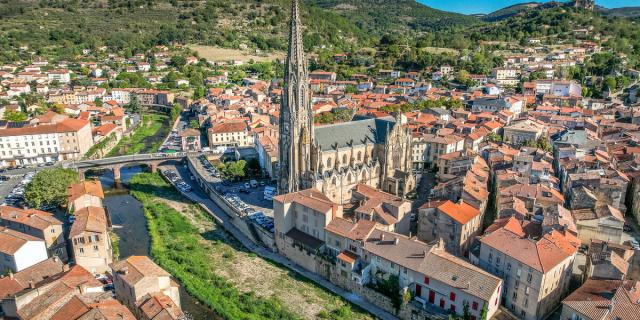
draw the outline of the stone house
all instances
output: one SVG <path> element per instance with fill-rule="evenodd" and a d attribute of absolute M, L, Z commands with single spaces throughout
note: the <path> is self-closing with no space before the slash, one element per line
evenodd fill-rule
<path fill-rule="evenodd" d="M 59 220 L 51 213 L 34 209 L 22 209 L 6 206 L 0 206 L 0 225 L 10 229 L 30 235 L 40 239 L 44 240 L 48 252 L 48 256 L 56 256 L 65 261 L 68 259 L 65 238 L 63 232 L 63 222 Z"/>
<path fill-rule="evenodd" d="M 471 242 L 479 232 L 482 222 L 482 216 L 479 210 L 470 205 L 463 202 L 455 203 L 448 200 L 427 204 L 419 209 L 417 238 L 428 243 L 443 239 L 446 251 L 457 256 L 465 256 Z"/>
<path fill-rule="evenodd" d="M 103 274 L 111 270 L 108 265 L 112 263 L 112 246 L 109 231 L 110 226 L 108 222 L 107 215 L 103 207 L 88 206 L 81 209 L 76 210 L 74 214 L 76 218 L 69 232 L 69 240 L 71 241 L 73 252 L 73 257 L 76 263 L 94 274 Z"/>

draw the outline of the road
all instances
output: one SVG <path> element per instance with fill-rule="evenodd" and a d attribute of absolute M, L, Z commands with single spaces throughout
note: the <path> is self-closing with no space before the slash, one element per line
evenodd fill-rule
<path fill-rule="evenodd" d="M 248 249 L 263 258 L 282 265 L 312 281 L 339 296 L 367 311 L 380 319 L 387 320 L 393 320 L 398 319 L 394 315 L 365 300 L 361 297 L 339 287 L 335 285 L 326 279 L 297 265 L 285 257 L 269 250 L 252 242 L 249 238 L 235 227 L 228 216 L 204 193 L 197 183 L 193 182 L 190 178 L 190 174 L 182 165 L 176 169 L 183 180 L 192 186 L 192 192 L 182 194 L 202 207 L 204 210 Z"/>

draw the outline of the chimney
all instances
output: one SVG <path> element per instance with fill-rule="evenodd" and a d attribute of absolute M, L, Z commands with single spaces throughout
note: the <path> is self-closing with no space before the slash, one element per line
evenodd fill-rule
<path fill-rule="evenodd" d="M 53 261 L 56 262 L 58 261 L 58 257 L 54 255 L 52 258 Z"/>
<path fill-rule="evenodd" d="M 62 267 L 62 271 L 64 272 L 68 272 L 70 269 L 68 264 L 64 264 Z"/>
<path fill-rule="evenodd" d="M 12 271 L 11 272 L 10 270 L 8 275 L 10 279 L 14 279 L 14 275 Z"/>
<path fill-rule="evenodd" d="M 400 238 L 396 237 L 394 239 L 394 245 L 397 245 L 399 241 L 399 239 Z"/>
<path fill-rule="evenodd" d="M 31 280 L 27 283 L 29 284 L 29 288 L 31 289 L 35 289 L 35 285 L 33 281 L 34 280 Z"/>

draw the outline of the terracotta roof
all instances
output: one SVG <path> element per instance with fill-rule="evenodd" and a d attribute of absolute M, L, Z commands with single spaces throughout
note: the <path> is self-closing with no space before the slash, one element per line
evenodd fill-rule
<path fill-rule="evenodd" d="M 640 296 L 640 287 L 638 282 L 617 280 L 599 280 L 589 279 L 583 285 L 568 296 L 562 303 L 566 306 L 591 319 L 613 320 L 618 319 L 637 319 L 640 312 L 640 304 L 638 303 Z"/>
<path fill-rule="evenodd" d="M 450 201 L 446 201 L 446 202 L 437 207 L 437 209 L 459 223 L 463 225 L 470 221 L 472 219 L 480 215 L 480 211 L 468 204 L 464 203 L 454 203 Z"/>
<path fill-rule="evenodd" d="M 231 121 L 227 122 L 217 123 L 212 127 L 208 129 L 209 133 L 216 134 L 221 133 L 225 133 L 240 132 L 247 131 L 247 124 L 243 121 Z"/>
<path fill-rule="evenodd" d="M 85 232 L 102 233 L 106 232 L 108 227 L 106 213 L 103 207 L 99 207 L 90 206 L 79 209 L 74 213 L 76 219 L 71 228 L 69 234 L 69 238 L 75 237 Z"/>
<path fill-rule="evenodd" d="M 11 136 L 32 135 L 45 134 L 56 133 L 73 132 L 77 132 L 84 127 L 89 125 L 89 122 L 87 120 L 77 119 L 71 119 L 69 118 L 55 124 L 49 124 L 33 126 L 28 126 L 17 128 L 9 128 L 0 130 L 0 136 Z"/>
<path fill-rule="evenodd" d="M 12 255 L 28 242 L 31 241 L 37 241 L 44 242 L 44 240 L 25 234 L 4 227 L 0 227 L 0 252 L 8 255 Z"/>
<path fill-rule="evenodd" d="M 531 239 L 526 236 L 519 222 L 513 216 L 506 221 L 502 220 L 498 222 L 503 225 L 500 227 L 489 227 L 488 230 L 495 230 L 483 236 L 480 240 L 483 245 L 487 245 L 543 273 L 545 273 L 574 254 L 577 250 L 579 243 L 572 242 L 575 238 L 569 238 L 565 235 L 555 230 L 545 234 L 541 239 L 537 240 Z"/>
<path fill-rule="evenodd" d="M 377 224 L 373 221 L 362 219 L 357 222 L 353 222 L 339 217 L 335 217 L 325 228 L 326 230 L 339 235 L 356 241 L 366 239 L 369 235 L 374 229 Z"/>
<path fill-rule="evenodd" d="M 179 306 L 169 297 L 164 294 L 161 293 L 148 297 L 142 302 L 138 306 L 145 319 L 158 320 L 170 320 L 183 319 L 184 315 Z"/>
<path fill-rule="evenodd" d="M 69 186 L 67 191 L 68 197 L 68 201 L 72 202 L 81 196 L 88 194 L 99 197 L 99 198 L 104 199 L 104 193 L 100 181 L 96 179 L 97 180 L 85 180 Z"/>
<path fill-rule="evenodd" d="M 314 188 L 310 189 L 304 190 L 298 192 L 280 195 L 273 198 L 273 200 L 283 203 L 290 203 L 294 202 L 299 204 L 316 210 L 320 212 L 325 213 L 330 210 L 334 211 L 337 210 L 338 205 L 334 203 L 320 191 Z"/>
<path fill-rule="evenodd" d="M 0 278 L 0 299 L 12 296 L 27 288 L 32 284 L 36 287 L 39 287 L 41 283 L 46 282 L 53 277 L 62 273 L 63 271 L 63 264 L 61 260 L 57 258 L 49 258 L 11 275 Z"/>
<path fill-rule="evenodd" d="M 353 264 L 358 258 L 359 257 L 355 254 L 349 251 L 342 251 L 336 258 L 349 264 Z"/>
<path fill-rule="evenodd" d="M 125 282 L 134 287 L 138 282 L 147 277 L 151 277 L 155 278 L 160 277 L 170 277 L 170 274 L 161 268 L 156 264 L 147 256 L 130 256 L 129 258 L 116 262 L 111 265 L 113 271 Z"/>
<path fill-rule="evenodd" d="M 48 228 L 53 225 L 63 225 L 62 221 L 59 220 L 51 213 L 34 209 L 23 209 L 7 206 L 0 206 L 0 220 L 5 221 L 12 221 L 36 229 L 43 230 Z"/>

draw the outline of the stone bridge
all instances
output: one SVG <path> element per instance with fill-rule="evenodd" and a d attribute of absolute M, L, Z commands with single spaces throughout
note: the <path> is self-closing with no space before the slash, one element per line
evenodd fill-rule
<path fill-rule="evenodd" d="M 182 160 L 184 158 L 188 155 L 186 152 L 179 152 L 177 153 L 165 153 L 139 154 L 131 155 L 80 161 L 75 163 L 75 167 L 82 180 L 86 172 L 90 170 L 112 170 L 114 175 L 114 181 L 119 182 L 121 178 L 120 172 L 123 167 L 134 165 L 148 165 L 152 172 L 155 172 L 159 164 L 168 161 Z"/>

